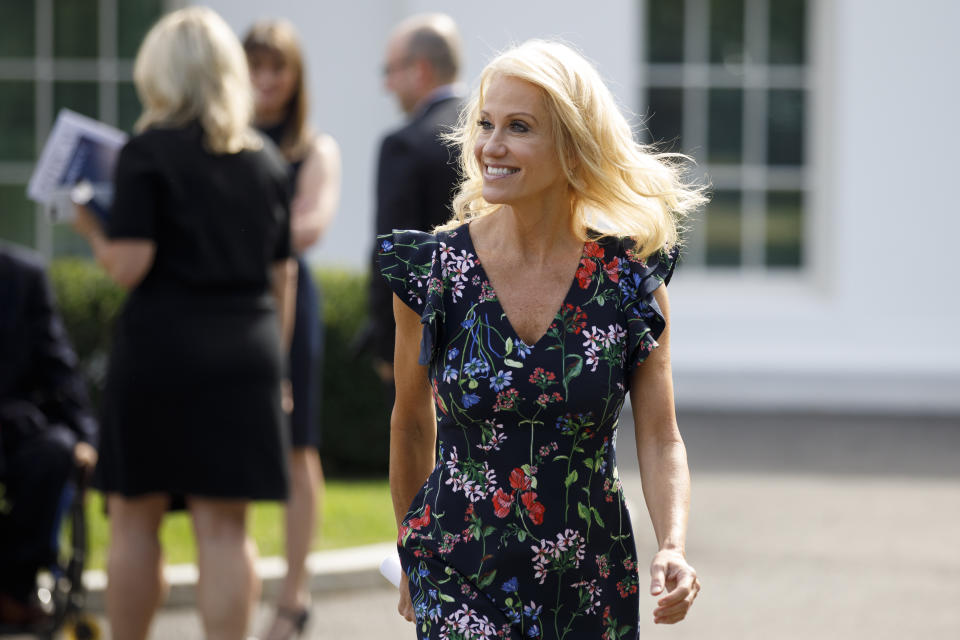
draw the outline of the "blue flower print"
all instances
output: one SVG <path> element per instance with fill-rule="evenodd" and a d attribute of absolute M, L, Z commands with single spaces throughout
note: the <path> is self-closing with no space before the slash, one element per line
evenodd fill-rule
<path fill-rule="evenodd" d="M 453 347 L 448 350 L 448 352 L 447 356 L 448 360 L 452 360 L 457 357 L 458 354 L 459 356 L 459 351 L 460 350 L 455 347 Z"/>
<path fill-rule="evenodd" d="M 381 243 L 381 250 L 384 252 L 388 252 L 392 250 L 394 246 L 393 243 L 388 240 L 383 240 Z"/>
<path fill-rule="evenodd" d="M 446 365 L 443 374 L 443 378 L 444 382 L 449 383 L 452 381 L 457 379 L 458 375 L 458 370 L 450 365 Z"/>
<path fill-rule="evenodd" d="M 424 566 L 421 566 L 418 571 L 418 572 L 421 577 L 425 577 L 430 575 L 430 572 L 428 568 Z"/>
<path fill-rule="evenodd" d="M 519 358 L 523 361 L 531 352 L 531 348 L 524 343 L 523 341 L 518 339 L 515 345 L 516 351 Z"/>
<path fill-rule="evenodd" d="M 512 372 L 510 371 L 505 372 L 501 370 L 497 372 L 497 374 L 489 379 L 491 388 L 495 391 L 500 391 L 512 384 Z"/>
<path fill-rule="evenodd" d="M 466 376 L 475 377 L 485 368 L 483 361 L 478 358 L 473 358 L 463 366 L 463 372 Z"/>
<path fill-rule="evenodd" d="M 466 329 L 470 329 L 476 322 L 477 318 L 473 315 L 467 317 L 461 322 L 461 326 Z"/>
<path fill-rule="evenodd" d="M 621 276 L 619 283 L 619 287 L 623 295 L 626 299 L 631 301 L 637 298 L 639 289 L 642 279 L 640 275 L 635 272 L 630 275 Z"/>
<path fill-rule="evenodd" d="M 513 593 L 517 591 L 518 587 L 518 577 L 513 577 L 503 583 L 501 587 L 502 590 L 507 593 Z"/>
<path fill-rule="evenodd" d="M 465 408 L 469 408 L 479 403 L 480 398 L 477 394 L 473 393 L 468 393 L 463 396 L 463 405 Z"/>
<path fill-rule="evenodd" d="M 538 636 L 540 631 L 538 625 L 533 625 L 527 630 L 527 635 L 532 638 Z"/>
<path fill-rule="evenodd" d="M 542 606 L 535 606 L 535 602 L 531 602 L 530 605 L 525 605 L 523 609 L 524 616 L 533 619 L 538 619 L 542 610 Z"/>

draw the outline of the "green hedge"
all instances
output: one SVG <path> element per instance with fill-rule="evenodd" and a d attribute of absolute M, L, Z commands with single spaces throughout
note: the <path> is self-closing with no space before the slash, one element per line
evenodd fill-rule
<path fill-rule="evenodd" d="M 374 373 L 368 356 L 354 354 L 352 347 L 357 333 L 366 323 L 367 275 L 340 269 L 319 269 L 313 272 L 322 291 L 322 309 L 326 323 L 326 345 L 324 358 L 321 421 L 322 443 L 321 452 L 326 472 L 336 475 L 365 475 L 386 473 L 388 460 L 388 410 L 378 379 Z M 102 394 L 114 318 L 122 306 L 124 294 L 93 262 L 77 259 L 58 259 L 51 264 L 50 274 L 61 314 L 80 361 L 81 369 L 89 385 L 93 402 L 98 405 Z"/>

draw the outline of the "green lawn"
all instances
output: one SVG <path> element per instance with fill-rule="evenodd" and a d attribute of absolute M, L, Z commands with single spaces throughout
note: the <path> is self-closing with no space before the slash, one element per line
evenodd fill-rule
<path fill-rule="evenodd" d="M 322 509 L 322 524 L 314 542 L 314 549 L 331 549 L 389 541 L 395 538 L 396 530 L 388 484 L 386 479 L 356 480 L 327 480 L 325 500 Z M 282 507 L 275 503 L 256 503 L 252 510 L 251 533 L 257 543 L 261 556 L 282 555 L 284 523 Z M 166 564 L 192 563 L 195 559 L 195 548 L 189 517 L 185 512 L 177 512 L 166 517 L 161 533 Z M 87 518 L 90 545 L 87 567 L 104 569 L 107 545 L 109 541 L 108 522 L 103 512 L 103 496 L 91 490 L 88 501 Z"/>

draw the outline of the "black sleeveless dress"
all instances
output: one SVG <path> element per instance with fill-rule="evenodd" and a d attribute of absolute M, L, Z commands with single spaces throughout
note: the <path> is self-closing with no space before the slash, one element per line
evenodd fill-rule
<path fill-rule="evenodd" d="M 396 294 L 422 317 L 421 364 L 428 365 L 437 415 L 438 460 L 435 468 L 413 501 L 399 531 L 400 562 L 408 577 L 419 638 L 610 639 L 636 638 L 639 607 L 637 553 L 616 467 L 616 431 L 631 373 L 649 355 L 665 325 L 652 291 L 670 279 L 677 254 L 661 251 L 641 261 L 629 240 L 612 238 L 585 244 L 577 272 L 550 328 L 533 344 L 526 344 L 513 329 L 476 254 L 467 225 L 434 234 L 402 230 L 379 238 L 380 270 Z"/>
<path fill-rule="evenodd" d="M 294 328 L 289 356 L 289 370 L 294 402 L 294 407 L 290 420 L 292 446 L 319 448 L 321 442 L 320 411 L 322 384 L 323 356 L 325 326 L 321 312 L 321 291 L 313 277 L 309 264 L 302 255 L 297 255 L 298 271 Z M 288 164 L 288 169 L 291 197 L 295 197 L 297 180 L 303 164 L 303 159 Z M 278 147 L 281 140 L 283 124 L 261 129 Z"/>
<path fill-rule="evenodd" d="M 115 196 L 107 234 L 114 239 L 148 239 L 156 244 L 155 260 L 147 276 L 129 295 L 115 325 L 105 392 L 97 483 L 102 490 L 132 497 L 157 492 L 180 496 L 256 499 L 285 499 L 287 490 L 286 452 L 289 446 L 281 405 L 280 383 L 285 370 L 275 306 L 270 290 L 270 265 L 289 256 L 289 195 L 285 164 L 268 140 L 262 150 L 216 155 L 204 150 L 201 126 L 195 124 L 179 129 L 153 129 L 131 139 L 121 151 L 115 177 Z"/>

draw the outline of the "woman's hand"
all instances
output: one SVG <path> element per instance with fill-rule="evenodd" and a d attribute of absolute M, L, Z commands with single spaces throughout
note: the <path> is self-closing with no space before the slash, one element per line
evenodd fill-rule
<path fill-rule="evenodd" d="M 412 604 L 412 600 L 409 593 L 409 582 L 407 579 L 405 573 L 401 577 L 401 584 L 399 588 L 400 593 L 400 597 L 397 608 L 400 615 L 409 622 L 414 622 L 415 620 L 414 610 Z"/>
<path fill-rule="evenodd" d="M 98 459 L 98 454 L 95 448 L 86 442 L 77 442 L 74 448 L 74 459 L 77 466 L 87 471 L 93 470 L 96 464 Z"/>
<path fill-rule="evenodd" d="M 678 551 L 666 549 L 658 552 L 653 558 L 650 569 L 651 579 L 650 593 L 654 596 L 661 596 L 653 613 L 655 624 L 672 624 L 684 619 L 698 594 L 701 587 L 699 579 L 694 568 L 688 564 L 683 554 Z"/>

